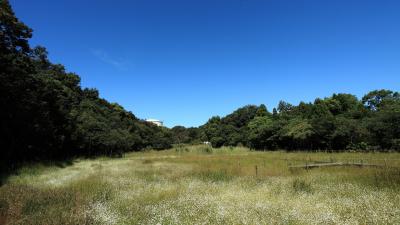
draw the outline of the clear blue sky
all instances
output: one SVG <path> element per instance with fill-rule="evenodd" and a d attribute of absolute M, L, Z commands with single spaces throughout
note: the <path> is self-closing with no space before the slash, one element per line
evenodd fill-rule
<path fill-rule="evenodd" d="M 20 19 L 34 29 L 33 45 L 39 44 L 47 47 L 52 61 L 65 65 L 68 71 L 77 72 L 82 78 L 82 87 L 96 87 L 103 97 L 110 101 L 119 103 L 140 118 L 155 118 L 164 120 L 166 125 L 199 126 L 214 115 L 225 115 L 246 104 L 266 104 L 270 111 L 282 99 L 295 104 L 302 100 L 309 101 L 339 92 L 351 93 L 360 97 L 370 90 L 382 88 L 400 90 L 400 1 L 336 0 L 182 0 L 125 0 L 56 0 L 11 0 L 14 10 Z"/>

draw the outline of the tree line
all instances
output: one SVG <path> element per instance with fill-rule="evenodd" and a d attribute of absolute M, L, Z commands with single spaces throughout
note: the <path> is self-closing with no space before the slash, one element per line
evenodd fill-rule
<path fill-rule="evenodd" d="M 301 103 L 296 106 L 283 101 L 271 112 L 263 105 L 258 106 L 252 105 L 243 107 L 224 117 L 213 116 L 206 124 L 196 128 L 175 127 L 171 129 L 156 126 L 140 119 L 117 103 L 111 103 L 100 97 L 97 89 L 80 87 L 80 77 L 76 74 L 66 71 L 63 65 L 50 62 L 46 49 L 40 46 L 30 47 L 29 40 L 32 36 L 32 30 L 17 18 L 7 0 L 0 0 L 0 143 L 0 157 L 1 169 L 12 168 L 25 161 L 63 159 L 76 156 L 93 156 L 102 155 L 119 156 L 128 151 L 136 151 L 148 148 L 157 149 L 171 148 L 172 144 L 211 142 L 214 147 L 243 145 L 258 150 L 270 149 L 305 150 L 325 149 L 334 150 L 400 150 L 400 96 L 398 92 L 387 90 L 378 90 L 368 93 L 361 99 L 349 94 L 335 94 L 328 98 L 317 99 L 312 103 Z"/>
<path fill-rule="evenodd" d="M 211 142 L 214 147 L 243 145 L 256 150 L 272 150 L 276 149 L 295 150 L 394 150 L 400 151 L 400 93 L 388 90 L 376 90 L 370 92 L 360 99 L 350 94 L 334 94 L 330 97 L 322 99 L 318 98 L 312 103 L 301 102 L 297 105 L 293 105 L 284 101 L 280 102 L 278 106 L 269 112 L 265 105 L 256 106 L 250 105 L 239 109 L 223 118 L 217 116 L 213 117 L 205 124 L 197 128 L 184 129 L 183 127 L 175 127 L 171 130 L 174 134 L 175 142 L 189 143 L 205 141 Z"/>
<path fill-rule="evenodd" d="M 100 97 L 97 89 L 84 88 L 80 87 L 80 77 L 76 74 L 67 72 L 63 65 L 51 63 L 48 58 L 46 49 L 40 46 L 32 48 L 29 44 L 29 40 L 32 36 L 32 29 L 20 21 L 16 17 L 8 1 L 0 0 L 0 123 L 0 146 L 1 150 L 0 161 L 2 169 L 15 167 L 19 162 L 36 160 L 59 159 L 76 156 L 115 155 L 121 155 L 124 151 L 140 150 L 145 148 L 162 149 L 171 147 L 172 141 L 168 129 L 156 126 L 139 119 L 116 103 L 111 103 Z"/>

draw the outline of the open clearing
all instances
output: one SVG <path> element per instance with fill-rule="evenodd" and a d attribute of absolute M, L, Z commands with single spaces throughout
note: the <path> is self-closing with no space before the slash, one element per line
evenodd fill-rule
<path fill-rule="evenodd" d="M 244 148 L 233 148 L 211 149 L 204 146 L 183 147 L 170 150 L 132 153 L 120 159 L 101 158 L 89 160 L 75 160 L 72 165 L 62 167 L 37 165 L 22 168 L 17 175 L 11 176 L 0 189 L 0 224 L 400 224 L 400 153 L 312 153 L 254 152 Z M 335 162 L 380 164 L 383 168 L 367 167 L 340 167 L 318 168 L 307 170 L 299 168 L 288 168 L 292 165 L 301 165 L 311 163 L 332 163 Z"/>

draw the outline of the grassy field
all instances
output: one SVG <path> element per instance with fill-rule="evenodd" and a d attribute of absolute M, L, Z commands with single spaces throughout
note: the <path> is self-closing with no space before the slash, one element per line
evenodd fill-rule
<path fill-rule="evenodd" d="M 203 146 L 181 147 L 166 151 L 158 152 L 152 151 L 129 154 L 119 159 L 99 158 L 91 160 L 75 160 L 72 165 L 60 166 L 33 165 L 22 168 L 17 175 L 11 176 L 0 188 L 0 224 L 400 224 L 400 153 L 298 153 L 274 152 L 253 152 L 243 148 L 231 148 L 213 149 Z M 319 162 L 357 162 L 379 164 L 383 168 L 361 167 L 344 167 L 311 169 L 289 169 L 291 165 L 311 164 Z"/>

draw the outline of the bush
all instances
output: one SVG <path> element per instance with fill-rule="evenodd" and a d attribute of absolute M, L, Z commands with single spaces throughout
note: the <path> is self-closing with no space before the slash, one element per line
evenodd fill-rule
<path fill-rule="evenodd" d="M 361 142 L 359 143 L 351 143 L 345 148 L 348 150 L 361 150 L 365 151 L 366 150 L 370 150 L 370 146 L 366 143 L 365 142 Z"/>
<path fill-rule="evenodd" d="M 211 140 L 212 147 L 217 148 L 218 148 L 222 147 L 224 143 L 224 139 L 220 137 L 213 137 Z"/>

